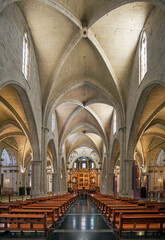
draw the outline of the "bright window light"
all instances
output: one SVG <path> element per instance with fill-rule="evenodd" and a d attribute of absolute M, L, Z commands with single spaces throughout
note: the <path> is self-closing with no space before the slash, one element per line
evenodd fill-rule
<path fill-rule="evenodd" d="M 83 163 L 82 164 L 82 169 L 86 169 L 86 162 L 85 162 Z"/>
<path fill-rule="evenodd" d="M 116 132 L 117 125 L 116 120 L 116 111 L 114 111 L 113 120 L 113 136 Z"/>
<path fill-rule="evenodd" d="M 29 44 L 27 32 L 25 32 L 23 38 L 23 49 L 22 64 L 22 72 L 26 80 L 27 80 L 28 76 L 28 72 L 29 58 Z"/>
<path fill-rule="evenodd" d="M 145 31 L 143 30 L 141 37 L 140 46 L 140 81 L 139 81 L 140 83 L 143 79 L 147 71 L 147 36 Z"/>

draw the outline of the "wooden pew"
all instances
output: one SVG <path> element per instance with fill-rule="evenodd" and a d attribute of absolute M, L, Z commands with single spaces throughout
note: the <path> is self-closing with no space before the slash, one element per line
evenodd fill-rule
<path fill-rule="evenodd" d="M 57 222 L 59 220 L 61 216 L 60 211 L 60 207 L 45 206 L 27 206 L 23 207 L 23 209 L 27 209 L 32 210 L 32 211 L 36 209 L 37 210 L 53 210 L 55 214 L 55 218 L 57 218 Z"/>
<path fill-rule="evenodd" d="M 113 217 L 112 216 L 113 210 L 117 210 L 121 211 L 126 210 L 134 210 L 132 211 L 137 210 L 144 210 L 148 209 L 144 206 L 138 206 L 130 205 L 127 205 L 123 206 L 112 206 L 108 208 L 108 211 L 107 216 L 109 220 Z"/>
<path fill-rule="evenodd" d="M 142 214 L 144 215 L 138 214 L 125 215 L 121 213 L 120 212 L 119 218 L 119 222 L 120 223 L 116 224 L 116 231 L 119 236 L 121 236 L 122 232 L 125 231 L 148 231 L 155 232 L 153 231 L 161 232 L 165 230 L 165 214 L 161 215 L 159 214 Z"/>
<path fill-rule="evenodd" d="M 47 215 L 45 214 L 8 214 L 4 213 L 6 214 L 0 214 L 0 230 L 5 231 L 28 231 L 32 232 L 33 231 L 37 232 L 38 231 L 42 231 L 44 232 L 46 237 L 48 236 L 50 227 L 52 225 L 47 223 Z"/>
<path fill-rule="evenodd" d="M 56 203 L 51 203 L 45 202 L 47 203 L 42 203 L 34 204 L 28 207 L 41 207 L 39 208 L 44 207 L 53 207 L 51 208 L 56 207 L 59 209 L 59 217 L 62 217 L 66 211 L 66 205 L 63 203 L 58 203 L 60 202 Z"/>
<path fill-rule="evenodd" d="M 113 211 L 110 218 L 111 224 L 114 228 L 115 226 L 115 225 L 119 223 L 119 216 L 121 212 L 122 214 L 122 216 L 132 216 L 133 214 L 137 214 L 135 215 L 140 214 L 142 217 L 142 215 L 151 214 L 158 214 L 165 215 L 163 214 L 157 210 L 143 209 L 139 210 L 141 209 L 125 209 L 123 210 L 119 209 L 121 210 L 117 209 L 113 209 Z"/>
<path fill-rule="evenodd" d="M 161 205 L 162 204 L 156 206 L 156 208 L 157 210 L 163 212 L 161 211 L 165 212 L 165 204 Z"/>
<path fill-rule="evenodd" d="M 1 207 L 4 207 L 2 206 L 6 207 L 5 206 L 15 208 L 21 208 L 23 206 L 27 205 L 27 203 L 13 202 L 7 202 L 5 203 L 1 203 Z"/>
<path fill-rule="evenodd" d="M 50 223 L 54 225 L 55 226 L 58 219 L 59 218 L 55 217 L 55 210 L 53 209 L 9 209 L 9 213 L 12 214 L 37 214 L 35 215 L 40 214 L 40 215 L 43 214 L 43 216 L 46 212 L 47 216 L 47 223 Z"/>
<path fill-rule="evenodd" d="M 2 206 L 1 204 L 0 209 L 0 213 L 8 213 L 9 211 L 9 206 L 5 205 L 7 206 Z"/>
<path fill-rule="evenodd" d="M 127 208 L 127 209 L 132 207 L 137 208 L 138 206 L 139 205 L 128 204 L 130 203 L 126 204 L 119 203 L 117 204 L 106 204 L 104 208 L 104 210 L 105 208 L 104 213 L 106 217 L 110 217 L 111 212 L 112 210 L 110 209 L 117 208 L 115 209 Z"/>

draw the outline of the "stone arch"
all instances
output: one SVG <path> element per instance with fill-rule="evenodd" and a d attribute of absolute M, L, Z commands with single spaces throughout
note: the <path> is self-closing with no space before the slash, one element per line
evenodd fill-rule
<path fill-rule="evenodd" d="M 112 150 L 110 160 L 110 165 L 112 170 L 114 171 L 114 168 L 119 155 L 120 155 L 120 144 L 118 139 L 116 138 L 115 138 L 113 143 L 112 146 Z"/>
<path fill-rule="evenodd" d="M 136 108 L 132 123 L 129 133 L 128 141 L 126 149 L 127 149 L 127 158 L 129 159 L 133 159 L 134 154 L 134 150 L 137 142 L 139 124 L 144 110 L 146 104 L 149 96 L 154 88 L 160 85 L 161 84 L 155 83 L 145 86 L 141 93 L 139 97 L 138 103 Z"/>
<path fill-rule="evenodd" d="M 106 177 L 107 173 L 107 158 L 108 157 L 104 156 L 102 167 L 102 176 Z"/>
<path fill-rule="evenodd" d="M 93 88 L 99 92 L 100 92 L 105 96 L 105 100 L 102 102 L 113 106 L 116 110 L 117 114 L 119 117 L 119 121 L 120 121 L 119 125 L 121 126 L 125 121 L 125 116 L 122 108 L 120 104 L 119 102 L 118 104 L 118 99 L 115 99 L 110 92 L 106 91 L 108 90 L 104 88 L 92 79 L 79 79 L 81 80 L 77 80 L 77 82 L 69 84 L 68 86 L 64 86 L 64 90 L 63 88 L 56 97 L 49 105 L 45 111 L 44 116 L 44 122 L 46 122 L 50 112 L 51 112 L 53 108 L 56 108 L 59 104 L 61 98 L 67 93 L 77 88 L 85 85 Z"/>
<path fill-rule="evenodd" d="M 46 161 L 45 165 L 46 169 L 44 170 L 46 175 L 45 178 L 46 184 L 46 186 L 44 182 L 45 187 L 45 191 L 48 192 L 54 193 L 56 188 L 54 180 L 54 173 L 55 175 L 58 171 L 57 166 L 57 156 L 55 146 L 54 140 L 52 139 L 50 139 L 47 144 L 45 150 L 45 155 Z"/>
<path fill-rule="evenodd" d="M 70 162 L 69 167 L 71 168 L 75 161 L 79 158 L 84 156 L 84 154 L 80 153 L 81 154 L 76 154 L 76 155 Z M 99 167 L 99 163 L 95 160 L 97 159 L 93 159 L 95 158 L 90 154 L 85 154 L 85 156 L 91 158 L 92 160 L 95 164 L 98 169 Z M 71 155 L 75 152 L 77 151 L 74 151 L 80 147 L 82 146 L 77 146 L 79 147 L 75 147 L 77 148 L 73 150 L 68 154 L 68 159 L 69 159 Z M 93 149 L 93 153 L 94 152 L 96 152 L 98 156 L 98 157 L 100 161 L 100 155 L 96 149 Z M 92 149 L 93 148 L 89 147 L 90 148 Z M 88 147 L 87 145 L 86 147 Z"/>
<path fill-rule="evenodd" d="M 132 1 L 128 0 L 122 0 L 118 2 L 119 1 L 112 0 L 110 3 L 103 8 L 102 9 L 102 10 L 97 13 L 96 14 L 96 15 L 92 17 L 92 18 L 88 24 L 88 28 L 89 28 L 105 15 L 114 10 L 117 8 L 121 7 L 127 4 L 137 2 L 147 2 L 155 5 L 161 7 L 165 12 L 165 4 L 160 0 L 156 1 L 158 0 L 137 0 L 139 1 L 135 0 Z"/>
<path fill-rule="evenodd" d="M 66 165 L 64 159 L 64 157 L 62 157 L 61 160 L 61 177 L 64 178 L 66 177 Z"/>
<path fill-rule="evenodd" d="M 66 164 L 64 156 L 62 156 L 60 160 L 60 191 L 62 194 L 66 193 L 67 189 L 67 173 Z"/>
<path fill-rule="evenodd" d="M 2 157 L 3 154 L 7 155 L 7 158 L 5 159 L 4 160 L 2 163 L 2 166 L 9 166 L 10 165 L 15 166 L 13 165 L 17 166 L 17 161 L 15 157 L 14 153 L 12 153 L 10 149 L 8 148 L 10 147 L 7 147 L 3 148 L 0 155 L 3 160 L 3 156 Z"/>
<path fill-rule="evenodd" d="M 52 161 L 53 167 L 53 172 L 57 172 L 57 156 L 55 146 L 54 140 L 52 139 L 48 142 L 47 147 L 47 151 L 49 148 L 49 152 L 50 150 L 52 157 L 52 159 L 53 163 Z"/>
<path fill-rule="evenodd" d="M 23 120 L 19 114 L 19 111 L 16 111 L 7 101 L 9 96 L 5 96 L 8 98 L 4 99 L 1 96 L 1 101 L 3 101 L 3 104 L 7 104 L 7 106 L 16 118 L 18 122 L 20 130 L 21 130 L 28 140 L 30 144 L 32 152 L 32 158 L 35 163 L 36 160 L 40 170 L 40 149 L 39 138 L 35 119 L 33 111 L 31 104 L 26 88 L 17 82 L 11 80 L 7 82 L 3 82 L 1 86 L 2 88 L 1 90 L 8 87 L 12 90 L 13 88 L 13 93 L 18 97 L 20 101 L 20 105 L 18 106 L 18 110 L 23 111 L 24 116 L 25 116 Z M 32 192 L 36 187 L 39 194 L 40 190 L 40 184 L 36 183 L 39 179 L 37 179 L 35 174 L 33 170 L 32 173 Z M 6 79 L 10 76 L 6 75 Z"/>
<path fill-rule="evenodd" d="M 165 153 L 164 149 L 161 149 L 161 150 L 158 155 L 157 160 L 157 165 L 160 166 L 165 166 Z"/>
<path fill-rule="evenodd" d="M 33 112 L 32 107 L 30 103 L 29 98 L 24 89 L 19 87 L 18 85 L 12 84 L 11 86 L 17 91 L 19 96 L 21 100 L 22 105 L 25 112 L 28 123 L 30 135 L 30 140 L 33 152 L 33 160 L 37 159 L 36 160 L 40 159 L 40 152 L 39 145 L 40 147 L 38 136 L 37 128 L 36 123 Z"/>

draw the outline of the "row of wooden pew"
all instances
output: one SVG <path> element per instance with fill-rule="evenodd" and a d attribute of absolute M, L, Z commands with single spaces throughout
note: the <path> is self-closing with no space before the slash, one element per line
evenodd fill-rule
<path fill-rule="evenodd" d="M 70 194 L 65 195 L 37 198 L 33 199 L 29 199 L 25 201 L 20 201 L 5 203 L 0 203 L 0 232 L 9 231 L 28 231 L 33 232 L 42 231 L 45 233 L 45 237 L 49 236 L 50 231 L 54 229 L 68 210 L 73 203 L 78 197 L 78 195 Z"/>
<path fill-rule="evenodd" d="M 127 231 L 142 231 L 161 232 L 165 231 L 165 202 L 147 201 L 141 201 L 133 199 L 127 198 L 115 198 L 114 196 L 97 194 L 89 194 L 89 197 L 104 215 L 114 230 L 117 235 L 121 236 L 122 232 Z"/>

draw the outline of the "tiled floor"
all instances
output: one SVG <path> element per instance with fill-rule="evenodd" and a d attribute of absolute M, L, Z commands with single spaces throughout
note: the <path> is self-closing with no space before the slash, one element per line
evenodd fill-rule
<path fill-rule="evenodd" d="M 77 200 L 72 207 L 69 212 L 64 219 L 57 229 L 53 232 L 49 238 L 49 240 L 105 240 L 116 240 L 118 239 L 107 222 L 104 219 L 93 203 L 89 200 Z M 144 232 L 132 233 L 128 232 L 130 233 L 123 233 L 121 238 L 119 239 L 127 239 L 142 240 L 149 239 L 153 240 L 160 239 L 165 239 L 165 235 L 156 233 L 149 233 L 145 234 Z"/>
<path fill-rule="evenodd" d="M 65 240 L 69 239 L 74 240 L 101 240 L 101 238 L 105 240 L 117 240 L 117 239 L 112 230 L 109 226 L 104 220 L 102 216 L 95 206 L 94 207 L 93 203 L 88 200 L 77 200 L 76 202 L 71 208 L 69 212 L 60 225 L 51 235 L 48 240 Z"/>

